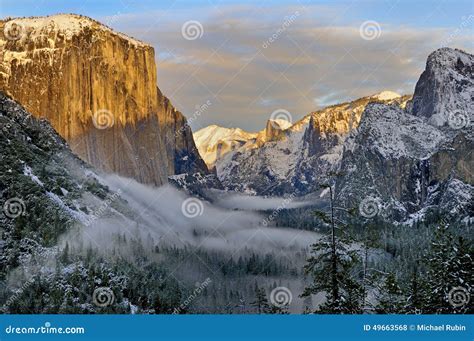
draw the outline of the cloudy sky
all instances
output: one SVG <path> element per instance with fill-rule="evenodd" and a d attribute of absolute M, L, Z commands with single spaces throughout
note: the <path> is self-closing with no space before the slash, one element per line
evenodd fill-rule
<path fill-rule="evenodd" d="M 251 131 L 260 130 L 275 110 L 286 109 L 295 121 L 318 108 L 372 94 L 384 90 L 391 90 L 403 94 L 412 93 L 429 53 L 440 46 L 458 47 L 473 53 L 474 1 L 404 1 L 400 0 L 378 1 L 246 1 L 208 1 L 96 0 L 1 0 L 0 16 L 24 16 L 60 13 L 76 13 L 90 16 L 117 30 L 149 43 L 155 47 L 157 62 L 159 87 L 187 117 L 192 117 L 197 108 L 208 103 L 197 119 L 191 121 L 194 130 L 213 124 L 229 127 L 239 127 Z"/>

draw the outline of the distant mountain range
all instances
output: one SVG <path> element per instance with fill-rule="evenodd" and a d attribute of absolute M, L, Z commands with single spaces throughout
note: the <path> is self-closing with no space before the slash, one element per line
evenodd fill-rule
<path fill-rule="evenodd" d="M 417 84 L 413 97 L 408 95 L 403 96 L 387 91 L 350 102 L 335 105 L 313 112 L 294 124 L 275 130 L 264 140 L 258 138 L 275 125 L 268 123 L 266 129 L 257 134 L 248 133 L 238 129 L 229 129 L 213 126 L 202 129 L 194 134 L 198 149 L 210 167 L 216 168 L 218 178 L 226 189 L 261 195 L 278 196 L 305 195 L 320 190 L 319 185 L 327 180 L 329 172 L 338 172 L 336 191 L 339 200 L 356 205 L 366 197 L 376 197 L 381 210 L 385 209 L 395 220 L 420 219 L 433 209 L 441 208 L 447 212 L 466 218 L 472 214 L 473 179 L 472 174 L 474 163 L 472 153 L 472 121 L 474 109 L 474 93 L 473 56 L 463 51 L 444 48 L 432 53 L 428 58 L 426 68 Z"/>
<path fill-rule="evenodd" d="M 411 219 L 434 207 L 461 207 L 466 210 L 466 203 L 471 201 L 473 189 L 472 168 L 473 56 L 463 51 L 444 48 L 436 51 L 429 56 L 426 67 L 418 82 L 413 96 L 386 91 L 349 102 L 335 105 L 313 112 L 293 124 L 283 120 L 269 120 L 263 130 L 255 133 L 213 126 L 202 129 L 193 135 L 184 117 L 157 88 L 155 56 L 153 48 L 147 44 L 118 33 L 89 18 L 76 15 L 56 15 L 47 17 L 14 19 L 20 35 L 13 40 L 5 36 L 5 28 L 11 21 L 1 21 L 0 52 L 0 90 L 22 105 L 36 117 L 47 119 L 55 130 L 66 140 L 74 153 L 97 169 L 133 178 L 145 184 L 162 185 L 169 182 L 199 195 L 202 188 L 215 188 L 266 196 L 303 196 L 320 192 L 320 186 L 333 171 L 342 173 L 337 179 L 336 192 L 338 199 L 354 205 L 368 195 L 377 197 L 398 220 Z"/>
<path fill-rule="evenodd" d="M 114 31 L 89 18 L 76 15 L 57 15 L 45 17 L 0 20 L 0 288 L 0 311 L 7 313 L 173 313 L 186 302 L 183 313 L 243 313 L 246 304 L 283 285 L 293 292 L 294 302 L 290 312 L 301 312 L 310 305 L 321 303 L 320 295 L 309 301 L 300 299 L 308 278 L 303 271 L 310 245 L 324 239 L 328 226 L 313 214 L 327 209 L 329 186 L 334 190 L 334 202 L 345 214 L 358 207 L 358 215 L 337 215 L 349 223 L 358 251 L 365 251 L 364 266 L 399 276 L 408 298 L 418 284 L 416 268 L 425 248 L 430 249 L 431 237 L 443 221 L 455 232 L 472 239 L 470 230 L 474 217 L 473 141 L 474 85 L 474 55 L 446 47 L 431 53 L 412 97 L 388 91 L 318 110 L 293 123 L 281 119 L 269 120 L 264 129 L 254 133 L 212 125 L 193 134 L 185 118 L 158 89 L 153 47 Z M 460 263 L 450 250 L 436 268 L 448 258 L 464 275 L 448 283 L 468 285 L 470 254 Z M 209 286 L 188 310 L 188 298 L 195 295 L 197 279 Z M 94 301 L 98 289 L 105 290 L 112 302 L 108 308 Z M 372 245 L 360 229 L 377 236 L 377 243 Z M 16 23 L 15 36 L 6 36 L 11 23 Z M 247 306 L 246 313 L 261 311 Z"/>
<path fill-rule="evenodd" d="M 309 114 L 294 124 L 280 119 L 278 123 L 273 120 L 269 120 L 264 130 L 254 134 L 245 132 L 240 129 L 230 129 L 213 126 L 202 129 L 194 134 L 198 149 L 205 160 L 212 160 L 212 164 L 207 161 L 209 167 L 216 167 L 217 174 L 223 185 L 229 189 L 261 195 L 283 195 L 291 193 L 303 195 L 319 189 L 318 180 L 329 171 L 335 170 L 342 156 L 344 142 L 350 132 L 356 129 L 366 106 L 371 102 L 377 102 L 397 105 L 404 107 L 411 96 L 402 96 L 389 90 L 347 103 L 337 104 Z"/>

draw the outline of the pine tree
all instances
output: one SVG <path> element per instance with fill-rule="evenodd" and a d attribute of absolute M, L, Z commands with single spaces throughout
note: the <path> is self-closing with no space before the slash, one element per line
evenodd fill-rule
<path fill-rule="evenodd" d="M 329 184 L 320 186 L 329 190 L 330 198 L 330 216 L 326 212 L 316 211 L 315 214 L 319 219 L 330 226 L 331 232 L 320 240 L 311 246 L 311 256 L 304 267 L 305 273 L 313 277 L 313 283 L 304 290 L 302 297 L 307 297 L 322 292 L 326 292 L 326 302 L 318 308 L 316 312 L 337 314 L 348 313 L 362 313 L 362 308 L 364 291 L 361 285 L 353 277 L 351 273 L 355 267 L 360 261 L 356 251 L 349 250 L 349 241 L 340 232 L 337 236 L 337 227 L 346 225 L 336 217 L 336 210 L 350 211 L 343 208 L 336 208 L 334 205 L 334 199 L 332 185 Z"/>
<path fill-rule="evenodd" d="M 467 306 L 455 306 L 452 302 L 452 290 L 458 289 L 465 292 L 468 297 L 474 283 L 473 278 L 472 263 L 473 249 L 465 239 L 461 237 L 456 239 L 449 231 L 449 226 L 445 225 L 441 225 L 437 229 L 429 251 L 425 257 L 427 266 L 426 279 L 427 291 L 426 295 L 429 299 L 426 309 L 426 313 L 460 313 L 467 312 Z"/>
<path fill-rule="evenodd" d="M 417 265 L 415 265 L 412 272 L 408 289 L 406 295 L 406 302 L 403 308 L 403 312 L 410 314 L 419 314 L 424 313 L 425 309 L 427 305 L 426 300 L 426 282 L 420 278 Z"/>
<path fill-rule="evenodd" d="M 265 314 L 271 312 L 270 305 L 266 296 L 266 293 L 264 288 L 259 288 L 257 283 L 255 283 L 255 294 L 256 298 L 254 302 L 251 302 L 251 305 L 256 308 L 258 314 Z"/>
<path fill-rule="evenodd" d="M 401 313 L 402 311 L 404 300 L 403 292 L 397 281 L 397 279 L 394 273 L 390 273 L 385 276 L 383 284 L 378 288 L 379 294 L 377 298 L 378 299 L 378 303 L 375 308 L 376 313 L 389 314 L 394 314 Z"/>

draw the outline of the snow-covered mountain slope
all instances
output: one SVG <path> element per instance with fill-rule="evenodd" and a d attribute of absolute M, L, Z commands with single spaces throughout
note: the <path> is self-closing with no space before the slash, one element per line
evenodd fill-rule
<path fill-rule="evenodd" d="M 0 276 L 14 264 L 18 265 L 21 260 L 28 260 L 32 253 L 44 246 L 51 246 L 56 243 L 60 235 L 76 224 L 90 225 L 97 217 L 97 212 L 107 213 L 103 208 L 117 207 L 121 201 L 117 195 L 101 184 L 95 171 L 71 152 L 67 144 L 46 121 L 36 119 L 17 103 L 0 92 L 0 264 Z"/>
<path fill-rule="evenodd" d="M 250 133 L 238 128 L 226 128 L 215 125 L 211 125 L 196 132 L 193 135 L 196 145 L 201 156 L 208 166 L 209 168 L 213 168 L 217 160 L 222 158 L 226 154 L 239 148 L 251 140 L 257 138 L 257 133 Z"/>
<path fill-rule="evenodd" d="M 391 91 L 386 91 L 350 102 L 336 105 L 311 113 L 291 126 L 285 126 L 282 130 L 272 131 L 275 125 L 269 122 L 266 128 L 259 136 L 254 144 L 248 143 L 241 147 L 224 155 L 216 163 L 217 174 L 224 186 L 230 189 L 265 195 L 307 194 L 318 188 L 318 179 L 329 171 L 337 167 L 342 155 L 342 146 L 349 132 L 358 126 L 362 113 L 368 103 L 373 102 L 392 103 L 404 107 L 411 96 L 401 96 Z"/>
<path fill-rule="evenodd" d="M 379 204 L 398 221 L 413 221 L 430 215 L 432 211 L 440 210 L 453 214 L 459 213 L 458 218 L 465 219 L 474 215 L 472 211 L 474 158 L 472 154 L 474 135 L 472 128 L 474 97 L 473 88 L 474 80 L 473 55 L 454 49 L 443 48 L 432 53 L 428 58 L 425 70 L 418 81 L 413 98 L 386 91 L 350 102 L 331 106 L 310 114 L 291 126 L 276 132 L 270 137 L 248 141 L 241 146 L 218 157 L 216 163 L 217 174 L 223 185 L 228 189 L 263 195 L 302 195 L 319 190 L 319 183 L 333 170 L 343 175 L 338 179 L 336 189 L 338 200 L 344 201 L 346 205 L 359 205 L 363 199 L 376 197 Z"/>
<path fill-rule="evenodd" d="M 260 147 L 266 142 L 279 139 L 283 131 L 293 126 L 289 121 L 282 119 L 269 119 L 265 128 L 257 133 L 246 132 L 239 128 L 227 128 L 214 125 L 209 126 L 198 131 L 193 135 L 195 142 L 201 156 L 208 166 L 211 169 L 224 158 L 226 154 L 239 150 L 242 151 Z"/>
<path fill-rule="evenodd" d="M 431 124 L 439 126 L 448 125 L 456 129 L 472 125 L 474 109 L 474 63 L 472 55 L 458 50 L 446 48 L 435 50 L 428 58 L 425 70 L 422 74 L 416 86 L 413 99 L 412 112 L 414 115 L 428 118 Z"/>
<path fill-rule="evenodd" d="M 350 206 L 359 204 L 367 198 L 377 198 L 377 207 L 385 214 L 394 214 L 393 219 L 413 221 L 426 218 L 432 212 L 440 211 L 450 215 L 454 219 L 469 220 L 473 215 L 474 178 L 472 171 L 474 167 L 474 141 L 472 127 L 472 86 L 474 78 L 473 69 L 474 56 L 458 50 L 444 48 L 436 51 L 429 56 L 426 70 L 418 81 L 412 103 L 408 105 L 406 110 L 381 104 L 371 104 L 365 110 L 357 132 L 350 135 L 345 144 L 340 170 L 343 175 L 338 181 L 336 189 L 338 199 Z M 460 120 L 455 120 L 445 113 L 454 108 Z M 436 75 L 436 79 L 428 79 L 430 74 Z"/>

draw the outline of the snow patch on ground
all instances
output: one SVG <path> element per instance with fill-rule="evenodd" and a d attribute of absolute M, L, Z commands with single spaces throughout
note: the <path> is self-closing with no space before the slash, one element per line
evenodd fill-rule
<path fill-rule="evenodd" d="M 32 169 L 27 165 L 25 165 L 24 168 L 23 174 L 29 177 L 36 183 L 42 187 L 44 186 L 43 182 L 41 181 L 40 180 L 37 176 L 33 174 Z"/>

